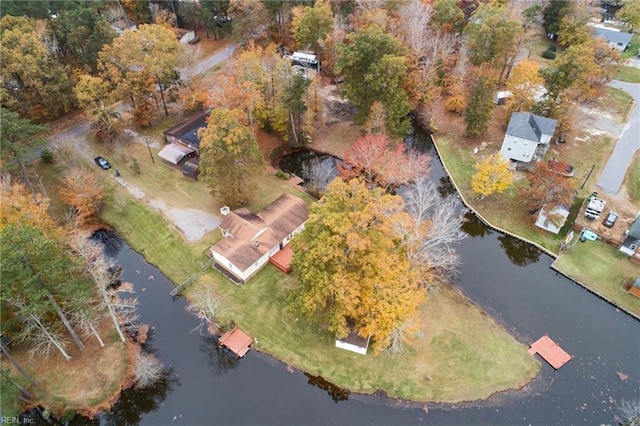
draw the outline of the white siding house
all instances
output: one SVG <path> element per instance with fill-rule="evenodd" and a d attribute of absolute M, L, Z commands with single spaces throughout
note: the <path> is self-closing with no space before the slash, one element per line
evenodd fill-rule
<path fill-rule="evenodd" d="M 554 133 L 557 124 L 556 120 L 538 116 L 530 113 L 514 112 L 511 116 L 509 123 L 500 152 L 503 158 L 522 163 L 527 163 L 540 160 L 548 150 L 549 144 Z"/>
<path fill-rule="evenodd" d="M 594 27 L 595 36 L 598 38 L 602 38 L 606 41 L 608 45 L 620 51 L 624 51 L 627 47 L 631 45 L 632 34 L 628 32 L 623 32 L 616 29 L 607 28 L 599 27 Z"/>
<path fill-rule="evenodd" d="M 215 262 L 215 266 L 235 282 L 245 283 L 254 275 L 268 262 L 270 257 L 282 249 L 289 243 L 293 235 L 303 230 L 308 217 L 307 204 L 301 199 L 288 194 L 283 194 L 257 215 L 244 208 L 238 209 L 230 212 L 219 225 L 222 233 L 222 239 L 211 247 L 211 255 Z"/>

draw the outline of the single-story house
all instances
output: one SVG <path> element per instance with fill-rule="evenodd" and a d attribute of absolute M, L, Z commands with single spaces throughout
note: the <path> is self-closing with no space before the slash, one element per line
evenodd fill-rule
<path fill-rule="evenodd" d="M 561 228 L 563 227 L 566 220 L 570 213 L 570 209 L 565 206 L 559 206 L 555 208 L 547 215 L 544 205 L 539 211 L 535 225 L 539 227 L 555 234 L 558 234 Z"/>
<path fill-rule="evenodd" d="M 556 120 L 535 115 L 530 113 L 520 112 L 514 112 L 511 116 L 500 152 L 504 158 L 520 164 L 524 164 L 541 160 L 549 148 L 549 144 L 557 126 Z"/>
<path fill-rule="evenodd" d="M 199 143 L 198 130 L 207 126 L 206 120 L 209 115 L 210 111 L 205 111 L 197 112 L 187 117 L 177 124 L 164 132 L 165 138 L 168 143 L 183 145 L 194 150 L 196 156 L 200 156 L 199 147 Z"/>
<path fill-rule="evenodd" d="M 173 166 L 177 166 L 186 158 L 192 158 L 195 154 L 195 149 L 189 147 L 181 144 L 171 143 L 166 145 L 163 149 L 158 152 L 158 156 L 165 162 Z"/>
<path fill-rule="evenodd" d="M 632 33 L 620 31 L 615 29 L 599 27 L 594 27 L 595 36 L 598 38 L 602 38 L 605 39 L 609 46 L 618 50 L 623 51 L 627 49 L 631 45 Z"/>
<path fill-rule="evenodd" d="M 634 221 L 627 232 L 619 250 L 628 255 L 632 256 L 640 251 L 640 212 L 636 217 Z"/>
<path fill-rule="evenodd" d="M 289 194 L 283 194 L 258 214 L 254 214 L 246 208 L 242 208 L 229 212 L 219 225 L 222 233 L 222 239 L 211 247 L 211 255 L 214 260 L 214 265 L 236 283 L 245 283 L 254 275 L 268 262 L 270 257 L 274 255 L 288 244 L 293 236 L 304 229 L 304 224 L 308 218 L 308 211 L 306 202 L 299 198 Z"/>

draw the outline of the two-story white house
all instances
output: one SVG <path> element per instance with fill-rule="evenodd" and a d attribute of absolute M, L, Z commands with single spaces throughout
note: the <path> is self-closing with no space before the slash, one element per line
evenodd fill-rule
<path fill-rule="evenodd" d="M 235 282 L 244 284 L 266 264 L 272 256 L 284 249 L 295 233 L 302 231 L 308 216 L 307 202 L 290 194 L 283 194 L 258 214 L 253 213 L 245 208 L 234 210 L 227 214 L 219 226 L 223 238 L 211 247 L 211 255 L 215 262 L 215 267 L 220 270 Z"/>
<path fill-rule="evenodd" d="M 557 125 L 556 120 L 535 115 L 530 113 L 514 112 L 511 116 L 500 152 L 503 158 L 516 162 L 516 166 L 541 160 L 548 149 Z"/>

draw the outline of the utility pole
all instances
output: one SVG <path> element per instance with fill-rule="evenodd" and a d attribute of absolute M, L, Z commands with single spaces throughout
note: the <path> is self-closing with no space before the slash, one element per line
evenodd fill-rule
<path fill-rule="evenodd" d="M 580 188 L 581 189 L 583 189 L 585 185 L 592 173 L 595 167 L 595 164 L 593 164 L 591 169 L 584 181 Z"/>
<path fill-rule="evenodd" d="M 148 139 L 149 138 L 145 137 L 145 141 L 153 164 L 155 164 L 154 158 L 150 149 L 150 145 L 149 144 Z"/>

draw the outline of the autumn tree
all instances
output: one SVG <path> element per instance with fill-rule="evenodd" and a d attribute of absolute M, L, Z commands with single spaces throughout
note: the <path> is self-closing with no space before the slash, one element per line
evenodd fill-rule
<path fill-rule="evenodd" d="M 36 121 L 46 119 L 56 118 L 69 110 L 73 104 L 71 93 L 71 83 L 65 68 L 54 59 L 44 43 L 43 29 L 33 20 L 23 17 L 3 16 L 0 22 L 0 57 L 2 57 L 2 72 L 0 76 L 0 101 L 3 106 L 19 113 Z"/>
<path fill-rule="evenodd" d="M 84 109 L 91 121 L 95 133 L 98 138 L 103 141 L 108 142 L 115 140 L 119 133 L 118 123 L 119 113 L 113 108 L 114 98 L 114 93 L 109 83 L 101 78 L 88 75 L 81 75 L 74 88 L 74 93 L 80 107 Z"/>
<path fill-rule="evenodd" d="M 580 4 L 576 3 L 571 7 L 570 12 L 565 15 L 560 21 L 558 31 L 559 43 L 566 47 L 574 45 L 579 45 L 589 40 L 594 37 L 594 30 L 588 25 L 587 25 L 591 18 L 590 6 Z"/>
<path fill-rule="evenodd" d="M 336 67 L 336 72 L 345 76 L 343 86 L 348 99 L 359 109 L 354 120 L 358 123 L 364 123 L 370 113 L 371 107 L 375 101 L 380 101 L 386 113 L 385 123 L 390 135 L 395 138 L 401 136 L 408 130 L 410 105 L 404 87 L 408 69 L 404 50 L 398 40 L 386 33 L 378 25 L 362 28 L 348 36 L 348 43 L 339 45 L 339 57 Z"/>
<path fill-rule="evenodd" d="M 433 17 L 431 21 L 431 25 L 444 30 L 444 31 L 451 32 L 458 34 L 462 33 L 467 23 L 464 11 L 458 6 L 459 2 L 456 0 L 433 0 Z"/>
<path fill-rule="evenodd" d="M 326 37 L 329 32 L 333 29 L 333 18 L 330 4 L 328 0 L 318 0 L 311 6 L 295 6 L 292 11 L 292 27 L 293 37 L 299 49 L 308 49 L 317 50 L 319 46 L 319 42 Z"/>
<path fill-rule="evenodd" d="M 358 177 L 370 188 L 379 187 L 388 192 L 396 189 L 400 186 L 416 181 L 422 175 L 428 173 L 431 157 L 427 154 L 422 154 L 414 152 L 408 152 L 404 143 L 393 144 L 385 134 L 369 134 L 358 139 L 354 142 L 350 150 L 346 151 L 344 162 L 339 168 L 341 177 L 347 181 Z"/>
<path fill-rule="evenodd" d="M 516 65 L 507 81 L 506 86 L 511 95 L 506 102 L 507 111 L 516 112 L 524 111 L 525 112 L 532 111 L 541 96 L 541 92 L 544 88 L 544 80 L 540 74 L 539 62 L 532 60 L 523 60 Z"/>
<path fill-rule="evenodd" d="M 63 201 L 72 207 L 77 215 L 77 219 L 82 223 L 86 223 L 96 216 L 106 195 L 105 190 L 103 185 L 94 172 L 85 166 L 77 166 L 67 171 L 60 189 L 60 196 Z"/>
<path fill-rule="evenodd" d="M 477 66 L 486 64 L 500 71 L 502 77 L 509 65 L 517 55 L 519 46 L 517 42 L 523 31 L 521 19 L 513 9 L 495 2 L 478 5 L 463 33 L 467 38 L 467 45 L 470 64 Z"/>
<path fill-rule="evenodd" d="M 29 178 L 26 168 L 28 165 L 27 157 L 33 152 L 44 147 L 47 144 L 43 137 L 46 127 L 42 125 L 34 124 L 30 120 L 19 117 L 18 113 L 14 112 L 0 106 L 0 118 L 2 122 L 2 129 L 0 133 L 0 159 L 4 168 L 14 163 L 18 166 L 19 171 L 24 182 L 28 187 L 33 196 L 36 197 L 36 192 Z"/>
<path fill-rule="evenodd" d="M 544 101 L 539 112 L 547 116 L 554 116 L 559 112 L 562 100 L 580 102 L 593 97 L 608 82 L 614 77 L 621 62 L 620 58 L 617 52 L 609 47 L 603 39 L 592 39 L 579 45 L 574 45 L 567 48 L 559 58 L 554 62 L 554 66 L 546 68 L 541 71 L 547 90 Z"/>
<path fill-rule="evenodd" d="M 250 41 L 263 42 L 268 38 L 269 16 L 263 2 L 256 0 L 230 0 L 229 7 L 229 14 L 233 17 L 232 28 L 232 38 L 235 43 L 245 44 Z"/>
<path fill-rule="evenodd" d="M 551 212 L 560 207 L 564 207 L 572 205 L 575 197 L 577 186 L 577 180 L 560 175 L 550 164 L 545 161 L 539 161 L 532 170 L 525 175 L 529 185 L 520 188 L 518 192 L 520 197 L 523 201 L 524 206 L 528 211 L 539 209 L 544 206 L 547 212 Z"/>
<path fill-rule="evenodd" d="M 486 132 L 493 108 L 493 96 L 497 87 L 495 75 L 489 70 L 485 69 L 477 69 L 472 83 L 470 88 L 468 100 L 464 112 L 464 118 L 466 126 L 466 135 L 473 137 L 478 136 Z"/>
<path fill-rule="evenodd" d="M 200 7 L 198 10 L 199 19 L 204 25 L 206 29 L 206 37 L 209 38 L 209 32 L 212 32 L 216 41 L 221 37 L 223 28 L 228 22 L 227 11 L 229 7 L 229 0 L 199 0 Z"/>
<path fill-rule="evenodd" d="M 178 60 L 182 48 L 173 31 L 161 25 L 149 25 L 143 24 L 135 31 L 127 30 L 99 53 L 100 62 L 99 67 L 104 77 L 113 83 L 121 96 L 130 98 L 134 108 L 144 108 L 150 95 L 155 92 L 155 87 L 158 86 L 165 115 L 169 116 L 164 95 L 165 86 L 176 81 Z"/>
<path fill-rule="evenodd" d="M 503 158 L 499 151 L 478 161 L 475 166 L 476 172 L 473 176 L 471 184 L 472 191 L 480 195 L 482 199 L 494 193 L 503 193 L 513 182 L 513 174 L 509 168 L 509 162 Z"/>
<path fill-rule="evenodd" d="M 242 111 L 236 110 L 214 109 L 209 117 L 207 126 L 200 134 L 200 148 L 201 152 L 200 161 L 200 179 L 210 187 L 212 193 L 217 195 L 220 201 L 224 204 L 235 206 L 247 203 L 255 189 L 251 181 L 264 169 L 264 162 L 253 133 L 244 123 L 244 115 Z"/>
<path fill-rule="evenodd" d="M 543 12 L 543 22 L 546 33 L 556 35 L 559 31 L 560 27 L 560 23 L 564 16 L 570 13 L 571 9 L 571 0 L 555 0 L 550 2 L 549 2 Z"/>
<path fill-rule="evenodd" d="M 9 225 L 4 225 L 0 230 L 3 243 L 0 248 L 2 252 L 2 298 L 19 311 L 26 320 L 25 326 L 21 329 L 18 337 L 28 341 L 32 339 L 42 341 L 45 347 L 53 345 L 68 359 L 58 330 L 66 329 L 80 350 L 85 348 L 69 318 L 69 313 L 83 309 L 87 301 L 92 295 L 90 282 L 81 274 L 77 262 L 60 242 L 48 236 L 35 226 L 27 223 L 16 223 Z"/>
<path fill-rule="evenodd" d="M 111 43 L 117 34 L 111 27 L 105 16 L 100 10 L 103 5 L 102 2 L 94 1 L 66 2 L 55 2 L 51 13 L 55 13 L 55 19 L 46 20 L 51 34 L 55 40 L 58 52 L 75 64 L 85 65 L 94 71 L 97 64 L 98 53 L 104 45 Z"/>
<path fill-rule="evenodd" d="M 630 26 L 632 30 L 640 26 L 640 5 L 637 1 L 631 0 L 623 0 L 621 7 L 616 14 L 616 18 L 626 23 Z"/>
<path fill-rule="evenodd" d="M 298 272 L 300 286 L 290 294 L 290 308 L 293 312 L 320 322 L 338 337 L 344 337 L 350 332 L 348 323 L 352 321 L 358 335 L 373 338 L 372 348 L 377 354 L 390 345 L 393 331 L 416 316 L 419 306 L 426 298 L 417 272 L 411 266 L 401 240 L 393 228 L 397 222 L 412 220 L 403 210 L 403 203 L 401 197 L 385 194 L 381 189 L 369 189 L 355 178 L 348 183 L 336 178 L 327 188 L 321 201 L 310 206 L 309 219 L 306 223 L 304 231 L 294 237 L 291 243 L 294 252 L 293 267 Z"/>

